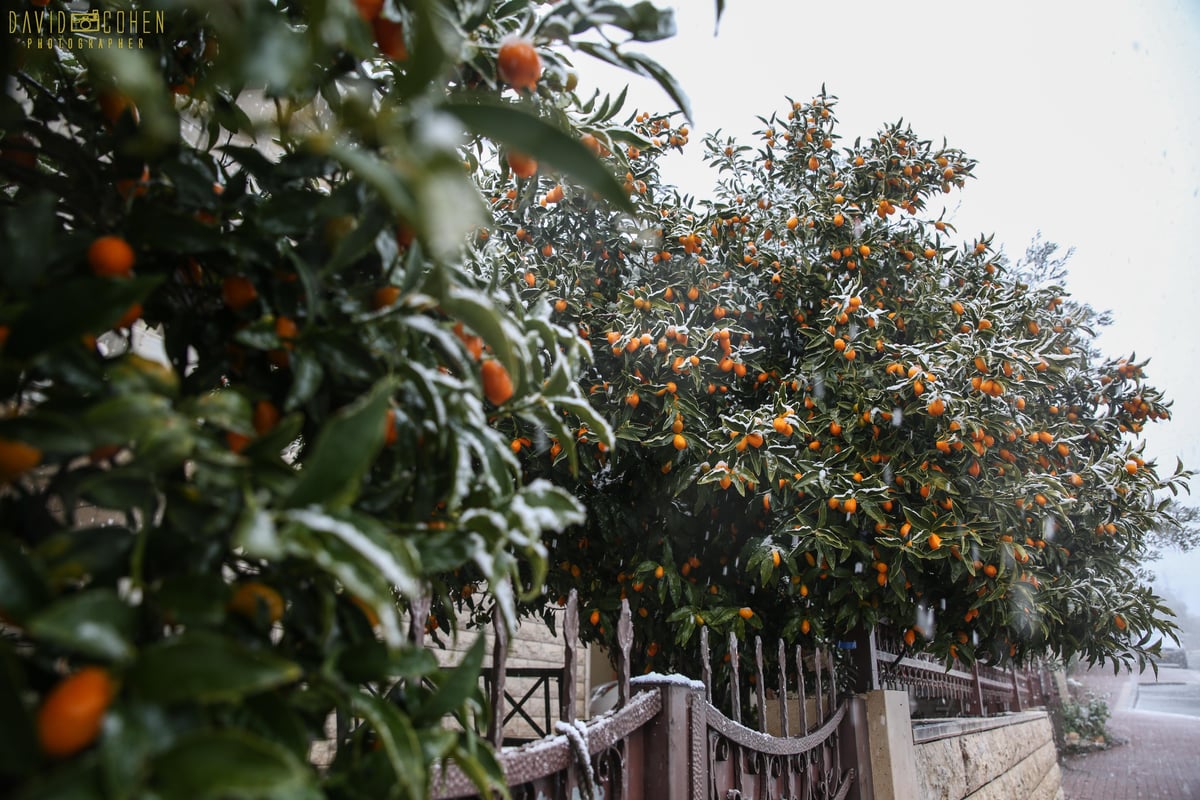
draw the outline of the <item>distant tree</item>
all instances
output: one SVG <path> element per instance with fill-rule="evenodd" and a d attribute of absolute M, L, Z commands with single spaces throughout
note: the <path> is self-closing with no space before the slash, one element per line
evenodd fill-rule
<path fill-rule="evenodd" d="M 593 134 L 593 144 L 628 166 L 624 184 L 638 213 L 618 211 L 561 176 L 544 172 L 516 181 L 503 171 L 482 178 L 495 200 L 498 226 L 478 257 L 479 272 L 512 287 L 532 313 L 577 331 L 592 346 L 593 362 L 581 381 L 602 419 L 567 414 L 548 429 L 518 416 L 501 422 L 528 473 L 568 486 L 588 509 L 588 522 L 551 541 L 550 592 L 581 591 L 587 639 L 611 645 L 621 599 L 635 607 L 637 668 L 695 670 L 697 629 L 763 633 L 806 644 L 831 643 L 885 620 L 901 630 L 909 646 L 954 659 L 1004 663 L 1051 655 L 1140 662 L 1154 649 L 1144 634 L 1171 634 L 1175 625 L 1135 569 L 1149 548 L 1147 532 L 1165 518 L 1154 497 L 1186 482 L 1185 470 L 1164 474 L 1141 454 L 1142 425 L 1169 418 L 1167 405 L 1136 362 L 1104 357 L 1094 349 L 1095 312 L 1065 294 L 1055 245 L 1042 243 L 1019 266 L 1007 265 L 984 235 L 960 243 L 953 226 L 931 212 L 940 196 L 966 184 L 975 163 L 960 150 L 926 141 L 904 124 L 887 125 L 876 137 L 840 147 L 833 98 L 824 94 L 766 118 L 753 146 L 712 135 L 702 145 L 721 182 L 713 198 L 695 202 L 660 183 L 658 159 L 689 142 L 690 130 L 669 116 L 639 115 L 632 120 L 639 142 Z"/>
<path fill-rule="evenodd" d="M 1152 549 L 1149 558 L 1162 558 L 1163 551 L 1172 550 L 1190 552 L 1200 546 L 1200 508 L 1186 505 L 1171 499 L 1163 508 L 1164 514 L 1160 522 L 1149 530 Z"/>

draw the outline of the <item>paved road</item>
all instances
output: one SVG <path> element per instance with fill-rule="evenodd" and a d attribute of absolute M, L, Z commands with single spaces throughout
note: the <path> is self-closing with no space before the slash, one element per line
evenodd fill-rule
<path fill-rule="evenodd" d="M 1112 717 L 1108 725 L 1113 734 L 1128 742 L 1106 751 L 1067 758 L 1063 765 L 1063 786 L 1066 800 L 1200 800 L 1200 671 L 1161 668 L 1157 681 L 1152 671 L 1138 676 L 1124 672 L 1114 677 L 1111 668 L 1090 671 L 1074 677 L 1091 690 L 1108 697 Z"/>
<path fill-rule="evenodd" d="M 1136 710 L 1182 715 L 1200 718 L 1200 683 L 1171 682 L 1179 676 L 1165 670 L 1159 674 L 1159 684 L 1140 684 L 1134 706 Z"/>

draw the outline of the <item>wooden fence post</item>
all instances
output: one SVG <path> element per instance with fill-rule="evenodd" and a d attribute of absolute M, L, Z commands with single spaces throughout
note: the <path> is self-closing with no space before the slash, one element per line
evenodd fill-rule
<path fill-rule="evenodd" d="M 636 684 L 638 690 L 659 690 L 662 699 L 661 711 L 647 727 L 645 740 L 644 768 L 645 780 L 643 797 L 655 800 L 706 800 L 708 773 L 704 689 L 701 683 L 676 680 L 655 681 L 639 679 Z"/>
<path fill-rule="evenodd" d="M 487 738 L 497 750 L 502 747 L 504 735 L 505 709 L 504 705 L 506 677 L 505 670 L 508 653 L 508 631 L 501 614 L 497 610 L 493 619 L 494 638 L 492 660 L 492 676 L 489 701 L 493 712 L 488 725 Z"/>
<path fill-rule="evenodd" d="M 968 713 L 973 716 L 987 716 L 987 709 L 984 703 L 983 693 L 978 664 L 976 661 L 972 665 L 971 674 L 972 678 L 967 699 Z"/>
<path fill-rule="evenodd" d="M 1014 666 L 1011 670 L 1011 675 L 1013 690 L 1013 703 L 1015 712 L 1023 712 L 1025 705 L 1022 687 L 1024 682 L 1021 674 Z"/>

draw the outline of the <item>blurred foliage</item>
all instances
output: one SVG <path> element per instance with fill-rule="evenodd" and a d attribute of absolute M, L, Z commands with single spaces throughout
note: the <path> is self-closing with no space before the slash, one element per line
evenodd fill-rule
<path fill-rule="evenodd" d="M 486 238 L 489 213 L 470 172 L 501 147 L 516 147 L 625 208 L 618 171 L 581 144 L 576 77 L 566 54 L 579 47 L 679 91 L 668 74 L 626 44 L 671 36 L 674 20 L 647 3 L 444 0 L 100 3 L 108 32 L 47 42 L 37 33 L 69 18 L 64 3 L 24 2 L 3 53 L 7 89 L 0 102 L 0 396 L 5 406 L 0 425 L 0 787 L 14 797 L 425 797 L 435 762 L 454 759 L 484 790 L 503 778 L 477 733 L 489 713 L 478 687 L 481 647 L 454 669 L 441 669 L 419 640 L 454 621 L 447 588 L 465 568 L 493 587 L 481 612 L 514 621 L 518 596 L 538 593 L 547 564 L 543 534 L 583 522 L 582 504 L 564 490 L 525 473 L 498 426 L 511 417 L 548 428 L 571 416 L 594 417 L 578 379 L 588 351 L 570 329 L 525 308 L 508 286 L 463 269 L 465 248 Z M 319 771 L 310 763 L 310 747 L 336 717 L 333 764 Z M 146 26 L 138 38 L 119 35 L 132 10 Z M 516 62 L 527 71 L 520 91 L 504 75 Z M 412 618 L 415 600 L 435 599 L 431 615 Z"/>

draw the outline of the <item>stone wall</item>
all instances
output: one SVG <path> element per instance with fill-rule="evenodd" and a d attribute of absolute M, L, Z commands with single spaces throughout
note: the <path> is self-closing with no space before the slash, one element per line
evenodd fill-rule
<path fill-rule="evenodd" d="M 990 718 L 931 721 L 914 724 L 913 736 L 920 797 L 929 800 L 1062 800 L 1061 777 L 1050 719 L 1045 711 L 1032 711 Z"/>
<path fill-rule="evenodd" d="M 564 662 L 564 643 L 559 628 L 557 636 L 552 636 L 548 627 L 540 620 L 528 619 L 521 624 L 509 642 L 509 655 L 507 666 L 510 670 L 530 667 L 539 668 L 562 669 Z M 460 629 L 456 638 L 444 636 L 446 646 L 444 650 L 431 644 L 431 648 L 441 664 L 451 666 L 461 661 L 463 655 L 482 634 L 486 640 L 485 667 L 491 667 L 494 633 L 489 626 L 485 631 Z M 576 717 L 584 720 L 588 715 L 588 698 L 592 687 L 590 679 L 590 658 L 587 649 L 580 645 L 577 653 L 576 686 Z M 534 679 L 507 677 L 506 688 L 508 694 L 520 700 L 533 685 Z M 533 735 L 529 725 L 517 716 L 505 728 L 506 736 L 527 738 Z M 530 715 L 540 723 L 544 708 L 543 689 L 538 690 L 531 702 Z M 550 689 L 550 711 L 554 720 L 559 717 L 558 683 L 552 683 Z"/>

